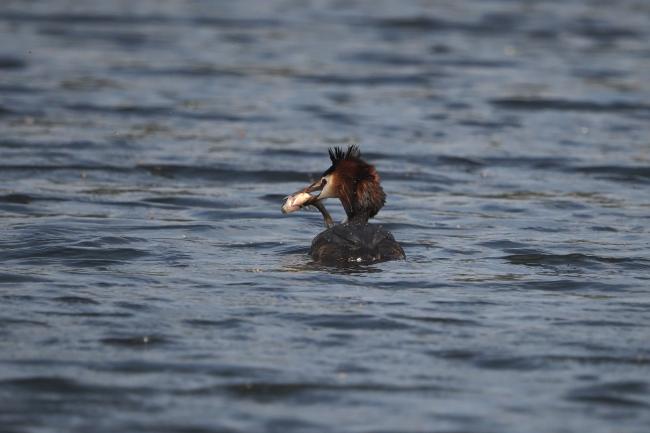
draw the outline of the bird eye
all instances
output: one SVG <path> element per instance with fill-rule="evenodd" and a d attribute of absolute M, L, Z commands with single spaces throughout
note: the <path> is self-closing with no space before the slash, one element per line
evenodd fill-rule
<path fill-rule="evenodd" d="M 327 183 L 327 181 L 324 177 L 321 181 L 321 186 L 324 187 Z"/>

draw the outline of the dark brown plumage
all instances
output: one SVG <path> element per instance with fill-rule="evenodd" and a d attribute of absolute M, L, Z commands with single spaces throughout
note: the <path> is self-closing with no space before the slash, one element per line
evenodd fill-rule
<path fill-rule="evenodd" d="M 334 226 L 322 232 L 313 239 L 310 250 L 310 254 L 315 261 L 327 264 L 362 263 L 370 263 L 382 261 L 404 259 L 405 254 L 401 246 L 395 240 L 392 234 L 381 225 L 364 223 L 342 223 Z"/>
<path fill-rule="evenodd" d="M 332 166 L 323 173 L 323 178 L 330 176 L 330 181 L 334 183 L 334 187 L 345 211 L 349 222 L 366 222 L 371 218 L 375 216 L 385 203 L 385 194 L 380 184 L 380 177 L 374 167 L 361 159 L 359 147 L 352 145 L 345 152 L 339 147 L 329 150 Z"/>

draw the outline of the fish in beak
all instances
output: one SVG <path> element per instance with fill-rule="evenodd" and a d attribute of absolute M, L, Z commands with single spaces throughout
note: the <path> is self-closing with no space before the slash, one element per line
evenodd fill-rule
<path fill-rule="evenodd" d="M 322 177 L 306 187 L 286 197 L 281 211 L 285 214 L 297 211 L 303 207 L 311 205 L 318 207 L 317 203 L 322 205 L 320 201 L 326 198 L 335 197 L 331 193 L 330 181 L 332 180 L 331 175 Z M 319 194 L 313 195 L 316 191 Z"/>
<path fill-rule="evenodd" d="M 323 216 L 325 225 L 328 228 L 333 226 L 334 224 L 333 220 L 321 201 L 322 200 L 328 197 L 323 197 L 323 192 L 327 185 L 327 179 L 324 177 L 304 188 L 286 197 L 282 209 L 282 213 L 286 214 L 294 212 L 306 206 L 313 206 L 320 211 Z M 317 195 L 311 195 L 315 192 L 319 192 Z"/>

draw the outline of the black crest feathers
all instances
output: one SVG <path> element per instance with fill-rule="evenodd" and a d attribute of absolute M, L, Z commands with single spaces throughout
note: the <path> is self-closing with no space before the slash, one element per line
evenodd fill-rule
<path fill-rule="evenodd" d="M 329 148 L 328 152 L 331 160 L 334 165 L 340 161 L 345 160 L 358 159 L 361 157 L 360 150 L 358 145 L 350 145 L 345 152 L 341 147 Z"/>

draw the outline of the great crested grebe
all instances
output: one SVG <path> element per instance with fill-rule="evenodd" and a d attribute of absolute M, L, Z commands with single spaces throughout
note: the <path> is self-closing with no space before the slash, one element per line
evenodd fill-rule
<path fill-rule="evenodd" d="M 332 164 L 321 177 L 310 185 L 287 197 L 282 209 L 283 213 L 289 213 L 306 206 L 314 206 L 322 213 L 327 229 L 316 236 L 312 241 L 310 254 L 315 261 L 326 263 L 368 263 L 405 258 L 404 252 L 391 233 L 381 225 L 368 223 L 369 219 L 375 216 L 385 203 L 385 194 L 380 184 L 380 178 L 375 167 L 362 160 L 358 146 L 352 145 L 345 151 L 338 147 L 328 149 Z M 321 201 L 328 198 L 339 198 L 347 216 L 347 220 L 336 226 Z M 310 194 L 319 191 L 318 195 Z"/>

